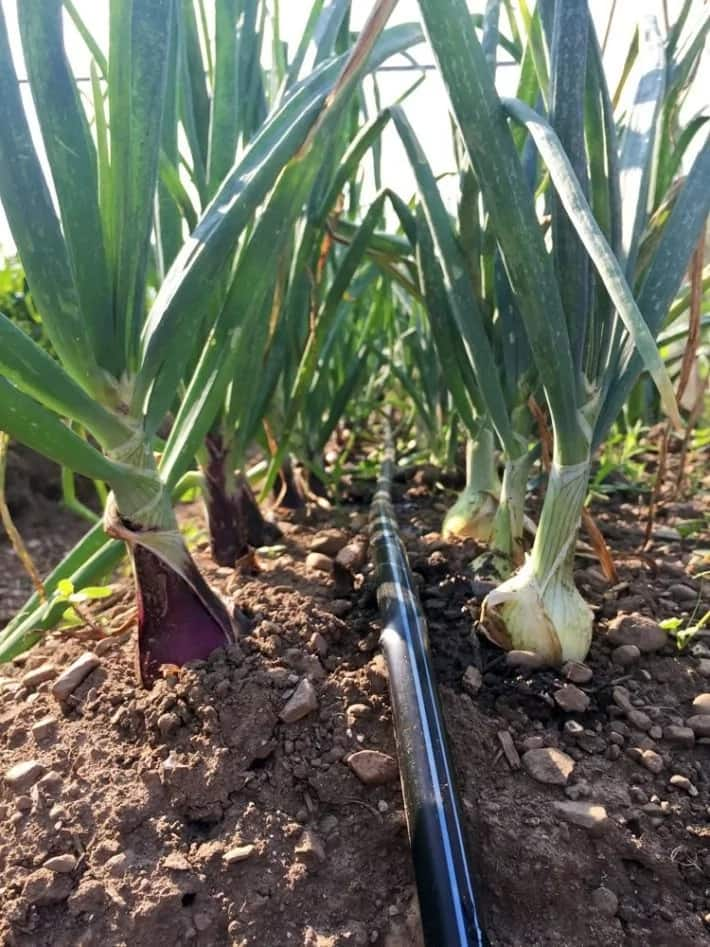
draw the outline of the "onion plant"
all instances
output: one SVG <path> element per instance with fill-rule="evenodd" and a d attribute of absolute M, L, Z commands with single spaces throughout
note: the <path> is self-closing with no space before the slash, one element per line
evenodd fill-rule
<path fill-rule="evenodd" d="M 167 187 L 174 150 L 174 111 L 200 83 L 193 71 L 177 93 L 192 5 L 171 0 L 113 0 L 110 4 L 109 56 L 94 51 L 93 135 L 63 45 L 61 0 L 19 6 L 22 47 L 48 164 L 46 171 L 35 149 L 12 61 L 4 19 L 0 15 L 0 100 L 5 118 L 0 128 L 0 194 L 33 297 L 59 361 L 55 361 L 7 319 L 0 317 L 0 429 L 79 474 L 107 482 L 111 489 L 102 521 L 106 534 L 126 544 L 135 574 L 139 621 L 139 666 L 143 681 L 150 684 L 163 664 L 181 664 L 231 642 L 236 634 L 232 616 L 200 575 L 177 528 L 171 496 L 207 437 L 230 384 L 256 384 L 281 259 L 289 252 L 289 236 L 341 126 L 341 121 L 362 71 L 417 40 L 416 28 L 400 27 L 380 35 L 393 3 L 380 0 L 351 53 L 320 61 L 311 74 L 293 84 L 270 113 L 254 113 L 249 143 L 234 161 L 230 143 L 218 160 L 214 148 L 209 154 L 207 181 L 219 182 L 187 238 L 182 233 L 168 199 L 157 178 Z M 44 583 L 50 599 L 44 607 L 33 599 L 0 638 L 0 658 L 6 659 L 27 647 L 57 614 L 51 596 L 63 578 L 78 588 L 117 559 L 117 549 L 95 528 Z M 147 272 L 152 247 L 162 256 L 164 276 L 151 306 L 147 301 Z M 234 88 L 213 99 L 212 143 L 218 142 L 216 126 L 234 98 Z M 237 6 L 227 0 L 219 0 L 216 19 Z M 65 421 L 80 425 L 92 439 L 79 437 Z M 156 229 L 153 214 L 155 203 L 163 215 Z M 178 181 L 172 176 L 172 192 L 180 196 Z M 167 439 L 158 439 L 169 417 Z"/>
<path fill-rule="evenodd" d="M 650 371 L 672 421 L 680 423 L 672 387 L 654 339 L 675 295 L 706 218 L 710 201 L 710 148 L 703 146 L 684 180 L 678 181 L 663 198 L 668 210 L 662 219 L 648 220 L 649 197 L 665 83 L 667 53 L 653 21 L 646 21 L 640 39 L 641 79 L 620 145 L 597 41 L 585 0 L 555 4 L 548 56 L 539 57 L 527 99 L 499 99 L 487 59 L 471 25 L 465 0 L 452 0 L 445 7 L 433 0 L 418 0 L 422 18 L 501 254 L 509 285 L 527 335 L 552 422 L 555 453 L 533 548 L 520 571 L 487 596 L 482 616 L 489 634 L 504 647 L 534 650 L 551 663 L 586 657 L 591 635 L 592 612 L 574 587 L 572 568 L 577 531 L 586 493 L 592 455 L 618 414 L 641 370 Z M 517 145 L 526 136 L 535 144 L 549 178 L 551 225 L 547 244 Z M 459 292 L 461 267 L 455 249 L 443 241 L 428 209 L 435 252 L 449 295 Z M 504 442 L 506 414 L 490 410 L 490 422 Z M 476 320 L 464 311 L 461 333 L 473 331 Z M 654 236 L 641 258 L 640 247 L 651 228 Z M 529 44 L 543 39 L 531 30 Z"/>

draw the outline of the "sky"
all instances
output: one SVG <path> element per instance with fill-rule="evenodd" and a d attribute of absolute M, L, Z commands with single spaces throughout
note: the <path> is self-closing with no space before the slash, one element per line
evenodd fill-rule
<path fill-rule="evenodd" d="M 405 108 L 437 175 L 445 175 L 454 169 L 450 124 L 443 87 L 435 71 L 429 70 L 422 85 L 406 100 Z M 661 0 L 618 0 L 605 54 L 605 60 L 611 87 L 615 84 L 635 28 L 641 17 L 661 10 Z M 391 186 L 406 199 L 414 192 L 414 182 L 395 132 L 388 128 L 383 144 L 383 184 Z M 109 0 L 75 0 L 75 6 L 103 49 L 107 46 Z M 311 3 L 306 0 L 280 0 L 282 35 L 290 43 L 296 43 Z M 65 30 L 67 53 L 77 76 L 88 76 L 90 59 L 82 40 L 69 21 Z M 5 15 L 18 75 L 25 76 L 16 13 L 17 0 L 0 0 Z M 403 72 L 382 72 L 378 79 L 384 105 L 396 99 L 412 81 L 412 74 Z M 613 0 L 590 0 L 590 7 L 600 41 L 605 32 Z M 389 24 L 418 21 L 418 0 L 399 0 Z M 500 67 L 497 74 L 499 90 L 506 95 L 514 94 L 516 77 L 514 68 Z M 371 0 L 352 0 L 352 26 L 357 29 L 363 24 L 373 4 Z M 707 80 L 696 83 L 697 94 L 686 110 L 691 114 L 710 103 L 702 100 L 703 91 L 710 87 L 710 74 Z M 13 250 L 12 238 L 0 207 L 0 250 L 9 253 Z M 418 62 L 432 64 L 431 52 L 424 44 L 413 51 Z M 671 20 L 676 15 L 682 0 L 668 0 L 667 4 Z M 441 189 L 452 193 L 456 180 L 443 177 Z M 486 0 L 469 0 L 471 11 L 482 11 Z M 703 15 L 704 0 L 694 0 L 694 15 Z M 23 92 L 28 108 L 32 111 L 31 98 L 25 84 Z M 31 124 L 41 150 L 36 122 L 32 116 Z M 704 71 L 710 73 L 710 64 L 706 59 Z"/>

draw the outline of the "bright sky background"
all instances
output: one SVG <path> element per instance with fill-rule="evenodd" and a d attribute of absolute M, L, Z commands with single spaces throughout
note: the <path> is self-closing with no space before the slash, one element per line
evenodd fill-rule
<path fill-rule="evenodd" d="M 423 83 L 406 102 L 406 109 L 427 152 L 436 174 L 453 170 L 450 125 L 444 91 L 436 73 L 431 70 Z M 605 56 L 610 84 L 613 89 L 619 74 L 635 27 L 642 16 L 657 12 L 662 25 L 661 0 L 618 0 Z M 395 132 L 388 130 L 383 145 L 383 183 L 390 186 L 407 199 L 414 190 L 413 179 Z M 75 0 L 76 7 L 103 49 L 107 46 L 109 0 Z M 281 0 L 280 9 L 283 35 L 289 43 L 296 43 L 311 4 L 305 0 Z M 77 75 L 88 76 L 90 58 L 80 38 L 69 21 L 65 30 L 68 54 Z M 392 101 L 412 82 L 412 73 L 386 72 L 380 74 L 379 83 L 384 103 Z M 20 76 L 24 76 L 16 13 L 17 0 L 0 0 L 7 21 L 13 53 Z M 710 86 L 710 67 L 707 56 L 703 68 L 705 78 L 699 76 L 693 101 L 688 103 L 687 111 L 691 114 L 709 105 L 707 91 Z M 589 0 L 600 42 L 606 29 L 612 0 Z M 418 17 L 418 0 L 400 0 L 390 23 L 416 21 Z M 514 94 L 516 69 L 502 67 L 498 72 L 498 85 L 503 94 Z M 355 29 L 361 26 L 372 6 L 372 0 L 353 0 L 352 24 Z M 0 249 L 12 253 L 13 245 L 4 215 L 0 207 Z M 431 52 L 423 45 L 414 50 L 420 63 L 432 63 Z M 702 0 L 695 0 L 692 18 L 707 15 L 707 8 Z M 683 0 L 669 0 L 668 7 L 672 21 L 677 14 Z M 482 11 L 486 0 L 468 0 L 472 11 Z M 25 99 L 31 107 L 30 96 L 24 86 Z M 37 128 L 33 118 L 33 132 Z"/>

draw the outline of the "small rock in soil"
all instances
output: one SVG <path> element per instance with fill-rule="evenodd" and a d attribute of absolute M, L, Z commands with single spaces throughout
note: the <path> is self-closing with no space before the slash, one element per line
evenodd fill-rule
<path fill-rule="evenodd" d="M 593 673 L 592 669 L 582 662 L 571 661 L 565 663 L 562 668 L 562 673 L 566 680 L 576 684 L 583 684 L 588 682 L 592 679 Z"/>
<path fill-rule="evenodd" d="M 49 858 L 44 864 L 43 867 L 48 869 L 55 873 L 62 874 L 66 874 L 72 872 L 76 866 L 77 860 L 74 855 L 68 853 Z"/>
<path fill-rule="evenodd" d="M 57 673 L 57 669 L 55 665 L 51 663 L 44 663 L 38 667 L 27 672 L 22 678 L 22 685 L 29 690 L 34 689 L 42 683 L 55 677 Z"/>
<path fill-rule="evenodd" d="M 68 900 L 68 906 L 70 914 L 74 915 L 97 912 L 103 908 L 106 900 L 106 894 L 103 884 L 96 880 L 84 878 L 80 883 L 78 887 Z"/>
<path fill-rule="evenodd" d="M 710 715 L 710 693 L 705 692 L 698 695 L 693 699 L 692 706 L 693 710 L 699 715 Z"/>
<path fill-rule="evenodd" d="M 627 713 L 635 709 L 631 703 L 629 691 L 625 687 L 619 686 L 615 686 L 612 690 L 612 697 L 614 704 Z"/>
<path fill-rule="evenodd" d="M 333 561 L 327 556 L 318 552 L 312 552 L 307 555 L 305 562 L 307 569 L 323 572 L 328 574 L 332 571 L 333 565 Z"/>
<path fill-rule="evenodd" d="M 107 873 L 114 877 L 122 877 L 126 872 L 129 865 L 129 860 L 127 856 L 124 852 L 119 852 L 108 859 L 105 863 L 104 867 Z M 168 859 L 164 862 L 168 868 L 167 863 Z"/>
<path fill-rule="evenodd" d="M 531 777 L 542 783 L 554 785 L 565 785 L 575 766 L 574 760 L 566 754 L 554 748 L 546 747 L 547 748 L 529 750 L 522 757 L 523 766 Z"/>
<path fill-rule="evenodd" d="M 519 755 L 515 747 L 510 731 L 509 730 L 499 731 L 497 735 L 507 761 L 512 770 L 517 770 L 520 768 L 521 763 Z"/>
<path fill-rule="evenodd" d="M 390 756 L 381 752 L 372 750 L 364 750 L 353 753 L 345 760 L 360 781 L 367 785 L 381 785 L 396 780 L 398 776 L 398 769 L 396 761 Z"/>
<path fill-rule="evenodd" d="M 698 598 L 698 592 L 692 588 L 682 583 L 676 583 L 667 588 L 667 594 L 676 601 L 682 603 L 694 603 Z"/>
<path fill-rule="evenodd" d="M 710 714 L 701 714 L 692 716 L 686 720 L 686 726 L 692 730 L 697 738 L 710 737 Z"/>
<path fill-rule="evenodd" d="M 176 714 L 169 712 L 167 712 L 160 715 L 157 721 L 157 727 L 163 737 L 168 738 L 175 734 L 179 728 L 180 724 L 180 720 Z"/>
<path fill-rule="evenodd" d="M 612 655 L 612 661 L 619 666 L 624 667 L 630 666 L 639 660 L 641 654 L 640 649 L 635 645 L 632 644 L 628 645 L 620 645 L 613 650 Z"/>
<path fill-rule="evenodd" d="M 520 746 L 523 752 L 533 749 L 539 749 L 544 747 L 544 736 L 535 734 L 527 736 L 521 741 Z"/>
<path fill-rule="evenodd" d="M 482 674 L 479 669 L 471 664 L 464 673 L 462 681 L 463 690 L 473 697 L 477 696 L 483 684 Z"/>
<path fill-rule="evenodd" d="M 352 603 L 347 599 L 334 599 L 328 607 L 330 612 L 337 617 L 342 618 L 348 615 L 352 610 Z"/>
<path fill-rule="evenodd" d="M 56 680 L 52 688 L 52 695 L 60 702 L 65 701 L 93 670 L 100 665 L 101 661 L 99 657 L 92 652 L 85 652 L 64 671 Z"/>
<path fill-rule="evenodd" d="M 246 860 L 255 852 L 255 845 L 251 844 L 247 844 L 248 845 L 235 846 L 229 849 L 224 853 L 223 858 L 224 862 L 228 865 L 235 864 Z"/>
<path fill-rule="evenodd" d="M 700 675 L 706 678 L 710 678 L 710 658 L 702 658 L 699 660 L 698 671 Z"/>
<path fill-rule="evenodd" d="M 311 541 L 309 548 L 310 552 L 319 553 L 332 558 L 347 544 L 348 538 L 347 534 L 339 530 L 329 530 L 325 532 L 322 532 Z"/>
<path fill-rule="evenodd" d="M 46 771 L 44 767 L 39 761 L 33 760 L 18 763 L 8 769 L 4 775 L 4 780 L 10 789 L 18 793 L 23 793 L 34 785 Z"/>
<path fill-rule="evenodd" d="M 619 903 L 617 895 L 610 889 L 604 886 L 601 886 L 592 892 L 591 898 L 594 905 L 601 914 L 607 917 L 613 917 L 617 912 Z"/>
<path fill-rule="evenodd" d="M 568 822 L 595 833 L 601 833 L 607 828 L 608 824 L 607 812 L 604 806 L 586 802 L 568 801 L 570 802 L 553 802 L 553 809 L 560 818 Z"/>
<path fill-rule="evenodd" d="M 191 870 L 191 866 L 185 856 L 178 852 L 171 852 L 164 858 L 163 865 L 167 868 L 176 871 L 187 871 Z M 121 856 L 113 856 L 117 858 Z"/>
<path fill-rule="evenodd" d="M 326 860 L 326 853 L 324 845 L 317 835 L 310 830 L 305 830 L 302 834 L 295 848 L 295 854 L 306 858 L 312 856 L 322 862 Z"/>
<path fill-rule="evenodd" d="M 695 735 L 691 727 L 672 725 L 663 728 L 663 739 L 670 743 L 689 748 L 693 746 L 695 741 Z"/>
<path fill-rule="evenodd" d="M 567 684 L 554 692 L 553 697 L 560 708 L 566 712 L 584 713 L 588 708 L 590 704 L 590 697 L 573 684 Z"/>
<path fill-rule="evenodd" d="M 546 666 L 546 662 L 543 656 L 535 652 L 520 650 L 512 650 L 506 653 L 506 662 L 508 666 L 534 670 Z"/>
<path fill-rule="evenodd" d="M 669 781 L 670 785 L 683 790 L 689 794 L 689 795 L 694 797 L 698 795 L 698 790 L 688 778 L 679 774 L 675 774 L 671 776 Z"/>
<path fill-rule="evenodd" d="M 345 569 L 352 572 L 357 572 L 362 570 L 367 560 L 368 545 L 364 542 L 352 542 L 343 547 L 338 553 L 336 557 L 336 562 Z"/>
<path fill-rule="evenodd" d="M 55 735 L 57 727 L 57 719 L 51 715 L 47 715 L 32 725 L 32 735 L 34 739 L 38 743 L 49 739 Z"/>
<path fill-rule="evenodd" d="M 27 876 L 23 888 L 23 896 L 26 901 L 33 905 L 39 906 L 48 905 L 66 900 L 71 892 L 73 885 L 72 879 L 65 875 L 58 875 L 44 867 L 38 869 Z"/>
<path fill-rule="evenodd" d="M 640 710 L 634 708 L 634 709 L 627 711 L 626 717 L 633 727 L 644 732 L 649 731 L 653 725 L 651 718 L 647 714 Z"/>
<path fill-rule="evenodd" d="M 32 810 L 33 804 L 32 798 L 27 795 L 21 795 L 16 797 L 15 802 L 16 807 L 19 812 L 26 813 Z"/>
<path fill-rule="evenodd" d="M 298 685 L 292 696 L 291 696 L 282 710 L 280 716 L 285 723 L 291 723 L 299 720 L 318 708 L 318 700 L 315 690 L 309 680 L 304 678 Z"/>
<path fill-rule="evenodd" d="M 653 773 L 657 775 L 664 769 L 664 763 L 662 757 L 655 751 L 648 749 L 643 750 L 637 747 L 632 747 L 627 750 L 629 757 Z"/>
<path fill-rule="evenodd" d="M 655 621 L 637 613 L 630 615 L 620 615 L 609 622 L 606 638 L 611 645 L 636 645 L 642 653 L 651 653 L 662 649 L 668 643 L 668 635 Z"/>

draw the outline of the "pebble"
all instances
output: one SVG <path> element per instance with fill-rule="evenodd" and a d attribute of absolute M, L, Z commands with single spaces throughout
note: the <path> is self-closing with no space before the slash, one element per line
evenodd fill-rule
<path fill-rule="evenodd" d="M 77 860 L 74 855 L 68 853 L 52 857 L 45 861 L 43 866 L 57 874 L 64 874 L 72 872 L 76 866 Z"/>
<path fill-rule="evenodd" d="M 239 863 L 251 857 L 255 850 L 255 844 L 245 844 L 247 845 L 235 846 L 229 849 L 224 853 L 223 858 L 224 862 L 228 865 Z"/>
<path fill-rule="evenodd" d="M 58 795 L 61 791 L 63 783 L 62 774 L 55 770 L 51 770 L 38 781 L 38 787 L 48 796 Z"/>
<path fill-rule="evenodd" d="M 697 591 L 690 587 L 682 583 L 674 583 L 667 590 L 667 594 L 678 602 L 682 602 L 693 603 L 697 601 L 699 596 Z"/>
<path fill-rule="evenodd" d="M 661 727 L 657 725 L 652 725 L 648 732 L 649 737 L 654 740 L 661 740 L 663 737 L 663 731 Z"/>
<path fill-rule="evenodd" d="M 601 834 L 608 826 L 608 819 L 607 812 L 604 806 L 588 802 L 567 801 L 569 802 L 553 802 L 553 811 L 563 820 L 595 833 Z"/>
<path fill-rule="evenodd" d="M 59 903 L 67 899 L 72 889 L 72 881 L 64 875 L 54 873 L 47 868 L 41 867 L 26 877 L 22 893 L 25 900 L 31 904 L 39 906 Z"/>
<path fill-rule="evenodd" d="M 601 886 L 592 892 L 591 898 L 594 905 L 601 914 L 608 917 L 613 917 L 616 913 L 618 909 L 619 903 L 617 895 L 610 889 L 604 886 Z"/>
<path fill-rule="evenodd" d="M 637 729 L 646 732 L 650 730 L 653 725 L 651 718 L 643 711 L 636 709 L 632 709 L 627 712 L 626 716 L 631 725 Z"/>
<path fill-rule="evenodd" d="M 544 737 L 541 735 L 528 735 L 521 741 L 520 746 L 523 752 L 533 749 L 539 749 L 544 747 Z"/>
<path fill-rule="evenodd" d="M 162 736 L 166 738 L 171 736 L 179 730 L 180 720 L 176 714 L 168 712 L 159 715 L 157 722 L 157 726 Z"/>
<path fill-rule="evenodd" d="M 329 606 L 329 610 L 334 616 L 343 618 L 351 612 L 353 607 L 352 603 L 347 599 L 338 598 L 333 600 Z"/>
<path fill-rule="evenodd" d="M 318 699 L 314 687 L 308 679 L 304 677 L 298 685 L 296 689 L 283 708 L 280 715 L 282 721 L 286 723 L 291 723 L 303 718 L 318 708 Z"/>
<path fill-rule="evenodd" d="M 698 672 L 702 677 L 710 678 L 710 658 L 700 658 L 698 666 Z"/>
<path fill-rule="evenodd" d="M 683 747 L 689 748 L 693 746 L 695 741 L 695 735 L 691 727 L 672 725 L 663 728 L 662 735 L 664 740 L 670 743 L 676 744 Z"/>
<path fill-rule="evenodd" d="M 315 833 L 308 829 L 303 832 L 299 841 L 295 847 L 295 854 L 307 857 L 314 856 L 317 860 L 322 862 L 326 860 L 326 853 L 324 844 Z"/>
<path fill-rule="evenodd" d="M 21 679 L 23 686 L 30 690 L 35 688 L 46 681 L 51 679 L 56 676 L 57 670 L 56 666 L 51 663 L 44 663 L 38 667 L 27 672 Z"/>
<path fill-rule="evenodd" d="M 512 650 L 506 653 L 506 663 L 511 667 L 518 667 L 531 670 L 541 668 L 547 665 L 543 656 L 535 652 L 522 650 Z"/>
<path fill-rule="evenodd" d="M 31 811 L 33 804 L 32 798 L 27 795 L 18 795 L 15 800 L 15 806 L 19 812 L 24 813 Z"/>
<path fill-rule="evenodd" d="M 567 684 L 554 692 L 553 697 L 558 706 L 566 712 L 584 713 L 589 708 L 590 702 L 590 697 L 573 684 Z"/>
<path fill-rule="evenodd" d="M 706 715 L 710 714 L 710 693 L 705 692 L 698 695 L 693 699 L 692 706 L 693 710 L 699 715 Z"/>
<path fill-rule="evenodd" d="M 688 778 L 679 774 L 675 774 L 670 777 L 669 784 L 678 788 L 682 789 L 690 795 L 694 797 L 698 795 L 698 790 Z"/>
<path fill-rule="evenodd" d="M 333 561 L 327 556 L 318 552 L 312 552 L 307 555 L 305 562 L 306 568 L 312 570 L 327 573 L 331 573 L 333 566 Z"/>
<path fill-rule="evenodd" d="M 374 750 L 360 750 L 347 757 L 346 761 L 360 781 L 367 785 L 379 785 L 394 781 L 398 776 L 398 769 L 396 761 L 390 755 Z"/>
<path fill-rule="evenodd" d="M 664 767 L 664 763 L 662 758 L 656 751 L 649 749 L 641 749 L 637 747 L 630 747 L 627 752 L 629 757 L 656 775 L 660 773 Z"/>
<path fill-rule="evenodd" d="M 582 684 L 587 683 L 592 679 L 593 675 L 592 669 L 582 662 L 571 661 L 564 664 L 562 668 L 562 673 L 566 680 L 576 684 Z"/>
<path fill-rule="evenodd" d="M 641 653 L 639 648 L 633 644 L 628 645 L 620 645 L 614 649 L 611 656 L 614 663 L 622 667 L 627 667 L 637 662 L 640 658 Z"/>
<path fill-rule="evenodd" d="M 101 664 L 100 658 L 94 652 L 85 652 L 64 671 L 59 676 L 54 683 L 51 692 L 57 701 L 65 701 L 93 670 Z"/>
<path fill-rule="evenodd" d="M 519 770 L 521 763 L 519 755 L 515 747 L 511 733 L 507 730 L 499 731 L 497 735 L 504 754 L 509 765 L 512 770 Z"/>
<path fill-rule="evenodd" d="M 612 699 L 615 705 L 621 709 L 626 713 L 633 710 L 634 708 L 631 702 L 629 691 L 624 687 L 616 685 L 612 690 Z"/>
<path fill-rule="evenodd" d="M 372 712 L 372 708 L 366 704 L 360 703 L 355 703 L 348 706 L 346 710 L 346 728 L 352 728 L 359 721 L 363 718 L 369 716 Z"/>
<path fill-rule="evenodd" d="M 619 615 L 608 623 L 607 641 L 613 645 L 636 645 L 642 653 L 651 653 L 662 649 L 668 642 L 668 635 L 655 621 L 637 613 L 630 615 Z"/>
<path fill-rule="evenodd" d="M 480 670 L 471 664 L 464 673 L 462 681 L 463 690 L 473 697 L 477 696 L 483 684 L 482 674 Z"/>
<path fill-rule="evenodd" d="M 193 922 L 196 929 L 201 932 L 206 930 L 212 925 L 212 917 L 208 914 L 204 912 L 199 912 L 193 915 Z"/>
<path fill-rule="evenodd" d="M 35 723 L 31 729 L 32 735 L 35 741 L 39 743 L 52 737 L 56 734 L 57 720 L 53 715 L 47 715 Z"/>
<path fill-rule="evenodd" d="M 339 565 L 352 572 L 358 572 L 365 566 L 367 559 L 368 546 L 366 542 L 349 542 L 336 555 L 335 560 Z"/>
<path fill-rule="evenodd" d="M 332 558 L 347 544 L 348 539 L 347 534 L 339 530 L 330 530 L 322 532 L 312 540 L 309 547 L 309 551 L 315 553 L 319 553 Z"/>
<path fill-rule="evenodd" d="M 170 852 L 164 859 L 163 864 L 167 869 L 178 871 L 187 871 L 191 870 L 191 865 L 185 856 L 179 852 Z M 120 857 L 118 854 L 115 858 Z"/>
<path fill-rule="evenodd" d="M 566 754 L 554 748 L 547 747 L 539 749 L 528 750 L 522 757 L 523 766 L 531 777 L 542 783 L 554 785 L 565 785 L 575 766 L 574 760 Z"/>
<path fill-rule="evenodd" d="M 123 852 L 119 852 L 108 859 L 105 863 L 104 868 L 112 877 L 121 877 L 126 873 L 129 862 L 127 855 Z M 169 855 L 165 861 L 166 867 L 171 867 L 168 863 Z"/>
<path fill-rule="evenodd" d="M 697 738 L 710 737 L 710 714 L 701 714 L 692 716 L 686 720 L 686 726 L 692 730 Z"/>
<path fill-rule="evenodd" d="M 34 785 L 46 771 L 44 767 L 37 759 L 18 763 L 9 768 L 4 775 L 4 780 L 10 789 L 18 793 L 23 793 Z"/>

